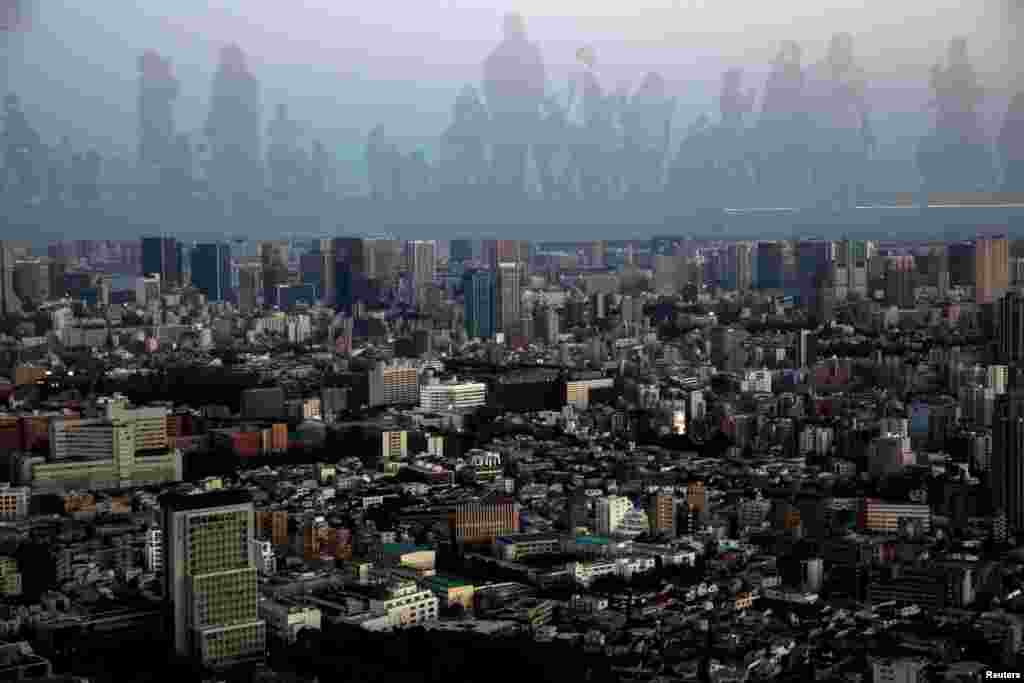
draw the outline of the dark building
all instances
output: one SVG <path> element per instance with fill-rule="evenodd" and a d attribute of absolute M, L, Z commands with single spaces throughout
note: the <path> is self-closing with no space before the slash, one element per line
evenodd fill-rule
<path fill-rule="evenodd" d="M 948 245 L 947 250 L 947 259 L 949 274 L 949 285 L 954 286 L 973 286 L 975 281 L 975 245 L 970 242 L 961 242 Z"/>
<path fill-rule="evenodd" d="M 466 335 L 471 338 L 490 339 L 495 336 L 497 325 L 497 295 L 496 278 L 493 272 L 485 270 L 476 270 L 466 274 L 464 278 L 464 298 Z"/>
<path fill-rule="evenodd" d="M 535 370 L 531 371 L 511 373 L 501 377 L 489 387 L 490 403 L 502 410 L 508 412 L 530 412 L 542 410 L 561 410 L 565 403 L 565 382 L 558 371 L 550 370 Z"/>
<path fill-rule="evenodd" d="M 141 276 L 159 275 L 163 285 L 178 286 L 182 285 L 182 269 L 181 249 L 176 238 L 168 237 L 144 237 L 141 241 L 141 259 L 142 263 Z"/>
<path fill-rule="evenodd" d="M 823 241 L 798 242 L 797 249 L 797 266 L 796 270 L 799 301 L 801 305 L 813 311 L 816 310 L 821 279 L 828 276 L 828 272 L 831 262 L 831 243 Z"/>
<path fill-rule="evenodd" d="M 757 274 L 757 288 L 762 289 L 768 289 L 773 290 L 785 288 L 785 245 L 780 242 L 763 242 L 758 244 L 756 252 Z"/>
<path fill-rule="evenodd" d="M 367 273 L 367 251 L 365 241 L 360 238 L 336 238 L 331 241 L 334 261 L 335 304 L 340 311 L 351 314 L 359 303 L 372 303 L 371 289 Z"/>
<path fill-rule="evenodd" d="M 231 276 L 230 245 L 226 243 L 204 243 L 196 246 L 192 252 L 191 280 L 193 285 L 206 296 L 209 302 L 222 302 L 230 299 Z"/>
<path fill-rule="evenodd" d="M 999 344 L 998 348 L 1000 360 L 1005 363 L 1018 363 L 1024 360 L 1024 297 L 1017 293 L 1010 293 L 999 300 L 997 304 L 997 324 Z"/>
<path fill-rule="evenodd" d="M 455 239 L 450 242 L 449 253 L 449 258 L 450 262 L 459 263 L 463 263 L 473 259 L 473 241 L 469 239 Z"/>
<path fill-rule="evenodd" d="M 1005 511 L 1008 526 L 1012 529 L 1019 530 L 1024 529 L 1024 393 L 1016 392 L 998 398 L 992 432 L 992 460 L 991 465 L 992 497 L 995 508 Z"/>
<path fill-rule="evenodd" d="M 248 389 L 241 393 L 241 409 L 242 417 L 246 419 L 266 419 L 270 420 L 279 419 L 285 414 L 284 407 L 285 393 L 281 387 L 264 387 Z"/>

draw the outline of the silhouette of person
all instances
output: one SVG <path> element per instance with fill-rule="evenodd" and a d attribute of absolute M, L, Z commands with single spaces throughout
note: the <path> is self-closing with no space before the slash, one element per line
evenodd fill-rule
<path fill-rule="evenodd" d="M 453 122 L 442 135 L 441 144 L 441 157 L 440 182 L 443 188 L 463 189 L 469 186 L 482 185 L 488 182 L 489 174 L 485 139 L 488 122 L 488 115 L 476 88 L 467 85 L 459 94 L 453 108 Z"/>
<path fill-rule="evenodd" d="M 670 140 L 674 100 L 667 95 L 665 82 L 660 74 L 652 72 L 647 74 L 623 111 L 623 124 L 627 162 L 623 165 L 628 175 L 628 182 L 631 190 L 646 193 L 657 191 L 663 187 L 665 162 Z"/>
<path fill-rule="evenodd" d="M 796 206 L 808 179 L 804 125 L 806 118 L 804 98 L 805 77 L 801 63 L 802 50 L 794 41 L 786 41 L 781 48 L 765 86 L 761 114 L 757 131 L 759 151 L 757 177 L 763 200 L 773 206 Z"/>
<path fill-rule="evenodd" d="M 1002 167 L 1002 191 L 1011 192 L 1019 193 L 1024 192 L 1024 92 L 1019 92 L 1012 99 L 1007 111 L 999 134 L 998 145 Z"/>
<path fill-rule="evenodd" d="M 528 40 L 524 20 L 519 14 L 507 14 L 503 23 L 503 40 L 485 60 L 483 69 L 485 99 L 492 116 L 491 137 L 493 144 L 492 160 L 496 185 L 511 196 L 523 196 L 526 190 L 526 170 L 530 144 L 534 140 L 546 83 L 544 62 L 539 49 Z"/>
<path fill-rule="evenodd" d="M 977 112 L 983 93 L 977 81 L 977 76 L 969 60 L 966 39 L 957 38 L 950 41 L 946 65 L 937 64 L 932 68 L 930 82 L 934 95 L 931 105 L 936 109 L 935 125 L 933 131 L 921 141 L 918 152 L 918 164 L 926 190 L 937 192 L 959 192 L 989 189 L 994 179 L 994 164 Z"/>
<path fill-rule="evenodd" d="M 869 110 L 866 97 L 866 78 L 862 70 L 855 64 L 852 35 L 841 33 L 833 36 L 826 58 L 811 68 L 807 81 L 807 100 L 809 116 L 813 179 L 819 199 L 838 208 L 848 208 L 855 205 L 857 190 L 862 181 L 869 146 L 866 137 Z"/>

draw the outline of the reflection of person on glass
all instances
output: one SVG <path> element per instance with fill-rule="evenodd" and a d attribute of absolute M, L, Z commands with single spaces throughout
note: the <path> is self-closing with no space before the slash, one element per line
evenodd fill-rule
<path fill-rule="evenodd" d="M 492 115 L 493 163 L 496 181 L 501 190 L 517 194 L 525 192 L 526 165 L 529 146 L 536 131 L 540 108 L 545 94 L 545 68 L 540 50 L 527 39 L 525 21 L 519 14 L 507 14 L 503 24 L 503 40 L 484 62 L 484 92 L 487 105 Z"/>

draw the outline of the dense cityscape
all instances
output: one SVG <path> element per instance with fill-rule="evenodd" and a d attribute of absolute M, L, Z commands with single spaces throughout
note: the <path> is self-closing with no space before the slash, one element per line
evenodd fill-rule
<path fill-rule="evenodd" d="M 331 150 L 304 135 L 281 103 L 264 129 L 259 83 L 239 46 L 222 48 L 201 140 L 177 128 L 174 104 L 181 88 L 169 59 L 149 49 L 138 57 L 138 159 L 117 161 L 66 139 L 49 145 L 15 92 L 4 95 L 0 234 L 0 681 L 480 681 L 496 675 L 541 681 L 828 681 L 911 683 L 1019 678 L 1024 655 L 1024 174 L 1024 94 L 1012 97 L 996 131 L 978 113 L 984 94 L 961 38 L 931 72 L 933 126 L 920 132 L 913 183 L 894 182 L 874 155 L 877 119 L 849 34 L 836 34 L 822 60 L 803 67 L 801 46 L 785 42 L 759 96 L 736 68 L 724 74 L 716 112 L 677 132 L 665 80 L 650 72 L 635 91 L 602 89 L 594 50 L 579 48 L 580 77 L 554 91 L 522 17 L 508 14 L 480 79 L 458 95 L 439 161 L 401 150 L 380 126 L 366 140 L 367 193 L 345 197 L 333 179 Z M 10 3 L 4 27 L 17 25 L 19 3 Z"/>

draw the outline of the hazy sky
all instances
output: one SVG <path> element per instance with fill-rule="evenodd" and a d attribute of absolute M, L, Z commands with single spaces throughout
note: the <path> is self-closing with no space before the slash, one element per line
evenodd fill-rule
<path fill-rule="evenodd" d="M 328 0 L 27 0 L 35 4 L 31 30 L 5 39 L 5 80 L 19 93 L 48 138 L 70 133 L 78 141 L 132 155 L 136 128 L 136 57 L 150 47 L 170 57 L 183 87 L 177 113 L 181 129 L 193 130 L 201 127 L 218 47 L 236 41 L 251 57 L 253 70 L 263 84 L 265 112 L 287 99 L 295 116 L 324 138 L 342 161 L 342 175 L 361 176 L 362 137 L 379 122 L 407 148 L 430 147 L 447 122 L 452 101 L 463 84 L 479 80 L 480 63 L 500 37 L 500 15 L 513 8 L 527 15 L 529 34 L 542 47 L 554 85 L 561 88 L 576 66 L 574 52 L 582 45 L 594 46 L 606 88 L 627 80 L 635 85 L 646 70 L 660 70 L 681 102 L 679 126 L 713 107 L 721 71 L 735 65 L 748 69 L 750 86 L 760 88 L 768 64 L 782 39 L 800 40 L 807 62 L 820 59 L 830 34 L 840 29 L 854 33 L 862 65 L 870 72 L 880 135 L 897 156 L 926 122 L 928 67 L 943 55 L 946 41 L 955 34 L 967 35 L 979 71 L 993 95 L 987 114 L 994 123 L 1013 79 L 1020 79 L 1020 60 L 1011 68 L 1007 38 L 1016 32 L 1007 8 L 1018 0 L 663 0 L 620 1 L 604 0 L 378 0 L 362 3 Z"/>

